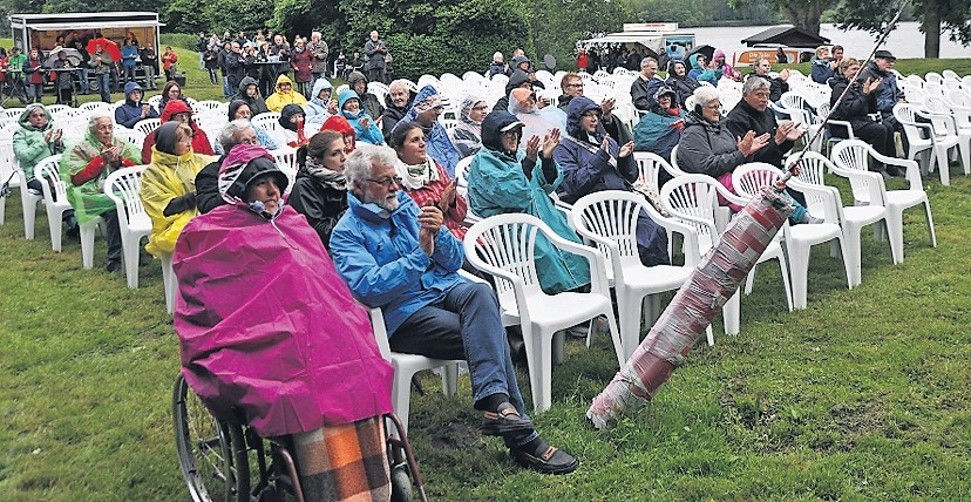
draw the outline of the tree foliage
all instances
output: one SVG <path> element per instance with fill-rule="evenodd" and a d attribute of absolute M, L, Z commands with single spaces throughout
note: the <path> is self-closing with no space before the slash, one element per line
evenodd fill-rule
<path fill-rule="evenodd" d="M 967 0 L 911 0 L 912 13 L 921 23 L 921 30 L 925 35 L 924 48 L 925 58 L 938 58 L 940 53 L 940 38 L 943 31 L 947 31 L 950 40 L 967 45 L 971 44 L 971 3 Z M 856 0 L 852 2 L 843 2 L 837 12 L 836 17 L 841 23 L 841 28 L 859 28 L 875 33 L 881 33 L 900 8 L 900 4 L 883 0 Z"/>
<path fill-rule="evenodd" d="M 736 7 L 750 6 L 760 2 L 765 6 L 784 15 L 789 22 L 794 26 L 815 35 L 819 35 L 821 18 L 824 11 L 837 5 L 840 0 L 761 0 L 757 2 L 750 0 L 729 0 L 729 5 Z"/>

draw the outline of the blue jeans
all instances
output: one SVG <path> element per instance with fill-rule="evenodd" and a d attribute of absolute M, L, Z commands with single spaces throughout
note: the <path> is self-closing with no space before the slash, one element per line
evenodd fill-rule
<path fill-rule="evenodd" d="M 223 76 L 222 79 L 224 97 L 229 98 L 234 94 L 229 84 L 229 76 Z"/>
<path fill-rule="evenodd" d="M 111 77 L 110 73 L 104 73 L 102 74 L 96 74 L 95 76 L 99 84 L 100 88 L 100 94 L 102 101 L 107 103 L 111 103 L 110 88 L 110 81 Z"/>
<path fill-rule="evenodd" d="M 79 78 L 80 91 L 86 94 L 90 91 L 88 79 L 88 68 L 81 66 L 78 72 Z"/>
<path fill-rule="evenodd" d="M 466 282 L 449 289 L 441 300 L 420 309 L 408 318 L 390 338 L 389 343 L 392 351 L 415 354 L 440 359 L 465 359 L 469 364 L 474 402 L 498 393 L 509 394 L 511 404 L 517 409 L 523 418 L 528 418 L 523 398 L 519 389 L 504 328 L 501 321 L 498 301 L 492 289 L 487 284 Z M 507 446 L 512 447 L 523 445 L 537 437 L 539 433 L 532 431 L 516 437 L 504 438 Z"/>

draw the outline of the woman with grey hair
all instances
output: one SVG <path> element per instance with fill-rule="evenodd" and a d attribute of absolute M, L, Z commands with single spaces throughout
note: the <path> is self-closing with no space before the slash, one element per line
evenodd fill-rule
<path fill-rule="evenodd" d="M 115 204 L 104 193 L 104 183 L 111 172 L 125 167 L 137 165 L 140 160 L 140 153 L 131 143 L 124 139 L 114 136 L 113 131 L 114 126 L 113 117 L 106 113 L 94 113 L 89 118 L 87 131 L 83 139 L 68 148 L 61 161 L 60 170 L 67 183 L 66 195 L 74 210 L 78 224 L 82 226 L 100 217 L 105 221 L 105 236 L 108 246 L 106 270 L 110 272 L 117 272 L 121 270 L 122 249 L 120 232 Z"/>
<path fill-rule="evenodd" d="M 482 148 L 481 131 L 481 125 L 489 111 L 488 103 L 476 96 L 467 95 L 463 98 L 460 108 L 460 121 L 449 133 L 453 144 L 458 151 L 461 159 L 475 154 Z"/>

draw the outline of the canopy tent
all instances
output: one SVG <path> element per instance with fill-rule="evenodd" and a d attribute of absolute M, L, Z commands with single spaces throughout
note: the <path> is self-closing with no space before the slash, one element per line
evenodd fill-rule
<path fill-rule="evenodd" d="M 695 34 L 678 31 L 676 23 L 642 23 L 640 24 L 624 24 L 625 31 L 613 33 L 578 41 L 576 47 L 578 51 L 585 51 L 591 47 L 604 48 L 618 48 L 622 46 L 632 49 L 639 45 L 647 49 L 652 55 L 657 56 L 665 54 L 676 57 L 681 57 L 695 48 Z"/>
<path fill-rule="evenodd" d="M 770 28 L 741 41 L 749 47 L 753 47 L 758 45 L 775 44 L 799 48 L 815 48 L 821 45 L 829 45 L 830 39 L 822 37 L 792 26 L 786 25 Z"/>

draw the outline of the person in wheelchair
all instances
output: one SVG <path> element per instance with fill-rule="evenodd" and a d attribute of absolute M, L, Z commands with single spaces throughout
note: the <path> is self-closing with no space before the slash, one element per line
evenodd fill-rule
<path fill-rule="evenodd" d="M 575 471 L 579 461 L 567 452 L 551 446 L 542 439 L 525 412 L 495 294 L 487 284 L 467 280 L 456 273 L 465 260 L 462 244 L 443 224 L 443 214 L 437 203 L 420 207 L 402 188 L 402 180 L 395 169 L 398 161 L 395 151 L 385 146 L 360 145 L 345 162 L 349 207 L 331 233 L 330 247 L 337 269 L 356 296 L 369 306 L 382 308 L 392 350 L 440 359 L 466 359 L 469 364 L 475 409 L 485 413 L 481 429 L 485 435 L 502 436 L 514 459 L 523 466 L 545 474 L 561 474 Z"/>
<path fill-rule="evenodd" d="M 288 182 L 270 154 L 259 145 L 241 144 L 230 151 L 219 172 L 218 189 L 227 202 L 187 224 L 176 244 L 172 265 L 180 287 L 173 324 L 179 337 L 183 377 L 219 420 L 248 424 L 261 437 L 291 436 L 301 485 L 308 500 L 389 500 L 391 492 L 382 415 L 391 412 L 392 366 L 382 358 L 374 339 L 367 312 L 355 300 L 337 273 L 317 234 L 295 210 L 283 205 L 282 196 Z"/>

